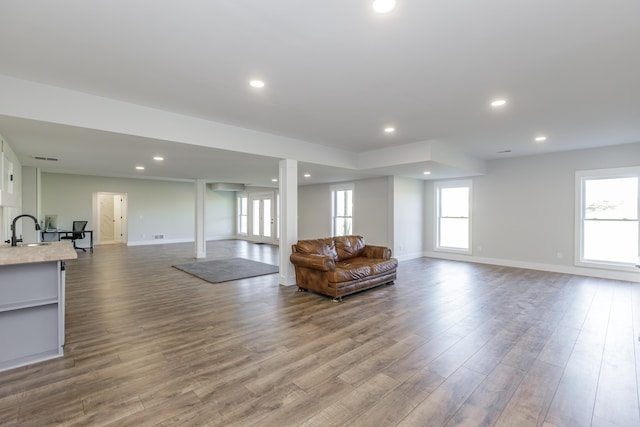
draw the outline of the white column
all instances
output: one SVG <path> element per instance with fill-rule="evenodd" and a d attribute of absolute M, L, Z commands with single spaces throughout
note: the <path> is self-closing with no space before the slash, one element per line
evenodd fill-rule
<path fill-rule="evenodd" d="M 195 182 L 195 193 L 196 197 L 195 204 L 195 254 L 196 258 L 206 258 L 206 235 L 205 222 L 206 214 L 205 216 L 206 194 L 206 181 L 198 178 Z"/>
<path fill-rule="evenodd" d="M 279 257 L 280 273 L 279 284 L 288 286 L 296 284 L 294 267 L 289 260 L 291 252 L 291 246 L 297 242 L 298 236 L 298 195 L 297 172 L 297 160 L 286 159 L 279 162 L 279 181 L 280 203 L 280 242 Z"/>

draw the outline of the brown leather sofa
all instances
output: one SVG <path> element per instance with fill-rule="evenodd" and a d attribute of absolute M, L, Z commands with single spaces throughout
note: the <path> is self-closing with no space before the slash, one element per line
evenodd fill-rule
<path fill-rule="evenodd" d="M 363 236 L 336 236 L 336 237 L 308 240 L 300 240 L 292 246 L 290 261 L 294 264 L 298 291 L 312 291 L 333 297 L 333 301 L 341 301 L 343 296 L 387 283 L 392 284 L 396 278 L 398 260 L 392 257 L 391 249 L 380 246 L 366 245 Z"/>

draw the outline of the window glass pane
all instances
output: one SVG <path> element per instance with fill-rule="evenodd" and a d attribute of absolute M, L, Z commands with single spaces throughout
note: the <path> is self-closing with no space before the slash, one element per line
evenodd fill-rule
<path fill-rule="evenodd" d="M 240 233 L 245 234 L 247 233 L 247 217 L 246 215 L 242 215 L 240 219 Z"/>
<path fill-rule="evenodd" d="M 342 218 L 342 235 L 348 235 L 352 234 L 351 228 L 352 220 L 350 217 L 344 217 L 346 218 Z"/>
<path fill-rule="evenodd" d="M 469 249 L 469 220 L 465 218 L 441 218 L 440 223 L 440 234 L 439 232 L 440 239 L 439 246 L 443 247 L 461 249 Z"/>
<path fill-rule="evenodd" d="M 336 194 L 336 210 L 335 215 L 338 216 L 343 216 L 345 212 L 345 202 L 344 191 L 337 191 Z"/>
<path fill-rule="evenodd" d="M 263 199 L 263 237 L 271 237 L 271 199 Z"/>
<path fill-rule="evenodd" d="M 625 263 L 635 263 L 638 259 L 638 234 L 639 230 L 637 221 L 610 221 L 602 220 L 598 221 L 588 220 L 584 222 L 583 253 L 584 260 Z"/>
<path fill-rule="evenodd" d="M 630 264 L 634 264 L 638 261 L 639 247 L 638 194 L 638 176 L 620 177 L 613 176 L 609 178 L 583 178 L 582 222 L 581 251 L 581 261 L 590 261 Z"/>
<path fill-rule="evenodd" d="M 253 200 L 253 208 L 252 215 L 253 213 L 252 229 L 252 233 L 255 237 L 260 235 L 260 200 Z"/>
<path fill-rule="evenodd" d="M 469 187 L 456 187 L 454 188 L 441 188 L 441 201 L 440 205 L 441 209 L 441 216 L 446 217 L 469 217 Z"/>
<path fill-rule="evenodd" d="M 247 207 L 247 197 L 242 197 L 240 200 L 241 205 L 240 212 L 242 215 L 246 215 L 248 214 Z"/>
<path fill-rule="evenodd" d="M 344 235 L 348 235 L 352 234 L 352 219 L 348 217 L 336 217 L 334 223 L 334 234 L 337 236 Z"/>
<path fill-rule="evenodd" d="M 345 216 L 347 216 L 351 217 L 352 215 L 352 192 L 351 190 L 347 190 L 343 193 L 345 193 Z"/>
<path fill-rule="evenodd" d="M 584 202 L 585 210 L 584 214 L 586 219 L 638 219 L 638 177 L 630 177 L 628 178 L 590 179 L 585 181 L 585 198 Z"/>
<path fill-rule="evenodd" d="M 339 190 L 335 192 L 336 196 L 336 216 L 352 216 L 352 205 L 351 201 L 352 197 L 352 190 Z"/>

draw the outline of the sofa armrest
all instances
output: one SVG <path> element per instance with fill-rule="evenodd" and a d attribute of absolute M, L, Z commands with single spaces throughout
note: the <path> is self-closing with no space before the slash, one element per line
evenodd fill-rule
<path fill-rule="evenodd" d="M 362 256 L 369 258 L 372 258 L 388 260 L 392 258 L 392 252 L 390 248 L 386 247 L 370 245 L 365 245 L 363 251 Z"/>
<path fill-rule="evenodd" d="M 325 255 L 315 254 L 304 254 L 295 252 L 290 255 L 290 261 L 296 266 L 309 268 L 317 270 L 326 271 L 332 271 L 336 268 L 334 260 L 330 257 Z"/>

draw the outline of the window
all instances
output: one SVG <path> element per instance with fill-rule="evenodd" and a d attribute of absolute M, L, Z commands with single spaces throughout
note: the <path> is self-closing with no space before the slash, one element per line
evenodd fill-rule
<path fill-rule="evenodd" d="M 439 182 L 435 184 L 436 194 L 436 214 L 437 218 L 436 227 L 436 249 L 440 250 L 470 253 L 470 237 L 471 219 L 470 214 L 471 184 L 470 180 L 459 181 Z"/>
<path fill-rule="evenodd" d="M 353 232 L 353 206 L 352 202 L 353 196 L 353 185 L 336 186 L 332 188 L 332 236 L 347 235 L 351 235 Z"/>
<path fill-rule="evenodd" d="M 640 168 L 625 168 L 614 170 L 588 171 L 578 172 L 576 176 L 578 205 L 577 212 L 579 229 L 576 234 L 579 238 L 577 264 L 604 266 L 610 268 L 631 267 L 638 262 L 640 237 L 639 230 L 639 189 Z"/>
<path fill-rule="evenodd" d="M 238 211 L 237 228 L 238 234 L 242 235 L 246 235 L 248 232 L 248 199 L 246 195 L 239 195 L 237 198 L 237 213 Z"/>

